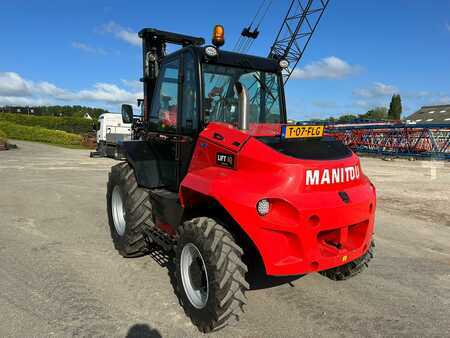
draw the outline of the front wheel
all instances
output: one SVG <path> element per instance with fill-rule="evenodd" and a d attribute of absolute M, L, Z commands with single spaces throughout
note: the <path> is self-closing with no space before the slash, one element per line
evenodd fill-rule
<path fill-rule="evenodd" d="M 148 251 L 147 243 L 144 237 L 144 228 L 153 226 L 152 217 L 152 207 L 148 193 L 145 189 L 138 186 L 135 177 L 134 170 L 126 163 L 121 163 L 113 166 L 109 178 L 107 189 L 107 204 L 110 232 L 115 247 L 120 254 L 125 257 L 135 257 L 143 255 Z"/>
<path fill-rule="evenodd" d="M 243 308 L 246 303 L 245 291 L 250 287 L 244 278 L 247 268 L 241 259 L 243 252 L 226 229 L 214 220 L 206 217 L 200 217 L 186 222 L 177 231 L 177 244 L 175 252 L 175 290 L 181 304 L 187 314 L 200 331 L 207 332 L 220 329 L 228 324 L 233 320 L 239 320 L 239 316 L 243 313 Z"/>

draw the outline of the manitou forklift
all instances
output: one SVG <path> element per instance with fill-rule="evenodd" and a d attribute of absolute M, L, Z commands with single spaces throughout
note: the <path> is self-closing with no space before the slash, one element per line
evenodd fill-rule
<path fill-rule="evenodd" d="M 182 307 L 200 331 L 207 332 L 224 327 L 242 314 L 249 284 L 246 278 L 247 266 L 262 263 L 266 276 L 288 276 L 318 272 L 334 280 L 344 280 L 362 271 L 373 256 L 373 239 L 376 193 L 375 188 L 361 170 L 359 158 L 339 141 L 325 135 L 323 126 L 287 125 L 282 69 L 290 66 L 286 60 L 245 55 L 219 49 L 224 43 L 223 27 L 218 25 L 214 29 L 212 45 L 204 45 L 204 39 L 146 28 L 138 32 L 143 42 L 144 117 L 140 128 L 135 128 L 134 139 L 123 143 L 126 161 L 112 167 L 107 188 L 107 205 L 111 235 L 116 248 L 123 257 L 136 257 L 148 253 L 150 245 L 157 245 L 170 253 L 174 260 L 174 286 Z M 123 123 L 131 123 L 133 119 L 132 106 L 122 105 Z M 165 49 L 167 43 L 181 45 L 180 49 L 166 56 Z"/>

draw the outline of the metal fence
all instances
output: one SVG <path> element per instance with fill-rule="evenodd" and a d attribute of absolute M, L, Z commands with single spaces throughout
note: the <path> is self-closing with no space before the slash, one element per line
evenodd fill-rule
<path fill-rule="evenodd" d="M 362 125 L 328 126 L 327 133 L 342 141 L 353 150 L 360 153 L 368 153 L 386 156 L 402 156 L 420 158 L 427 158 L 441 160 L 450 160 L 450 124 L 435 125 L 423 124 L 407 125 L 409 124 L 388 124 L 382 125 L 378 124 L 370 125 Z"/>

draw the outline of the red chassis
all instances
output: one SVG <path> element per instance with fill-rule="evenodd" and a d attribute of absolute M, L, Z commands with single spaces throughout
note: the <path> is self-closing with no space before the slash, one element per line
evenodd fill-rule
<path fill-rule="evenodd" d="M 238 130 L 230 125 L 221 123 L 211 123 L 200 133 L 188 172 L 181 184 L 180 198 L 183 205 L 195 203 L 195 196 L 199 194 L 213 198 L 222 205 L 253 241 L 263 260 L 267 275 L 294 275 L 325 270 L 348 263 L 360 257 L 368 250 L 372 240 L 376 203 L 376 191 L 369 179 L 362 173 L 358 157 L 354 154 L 339 160 L 304 160 L 285 155 L 260 141 L 258 137 L 279 135 L 281 125 L 252 125 L 249 131 Z M 270 212 L 262 217 L 257 211 L 257 202 L 263 199 L 270 201 Z M 217 153 L 231 156 L 232 160 L 227 167 L 217 162 Z"/>

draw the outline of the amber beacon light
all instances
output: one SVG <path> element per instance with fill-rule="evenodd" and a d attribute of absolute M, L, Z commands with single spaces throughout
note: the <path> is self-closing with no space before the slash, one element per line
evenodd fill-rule
<path fill-rule="evenodd" d="M 225 42 L 224 37 L 224 27 L 221 25 L 215 25 L 213 32 L 212 41 L 213 45 L 217 47 L 219 47 L 223 46 Z"/>

